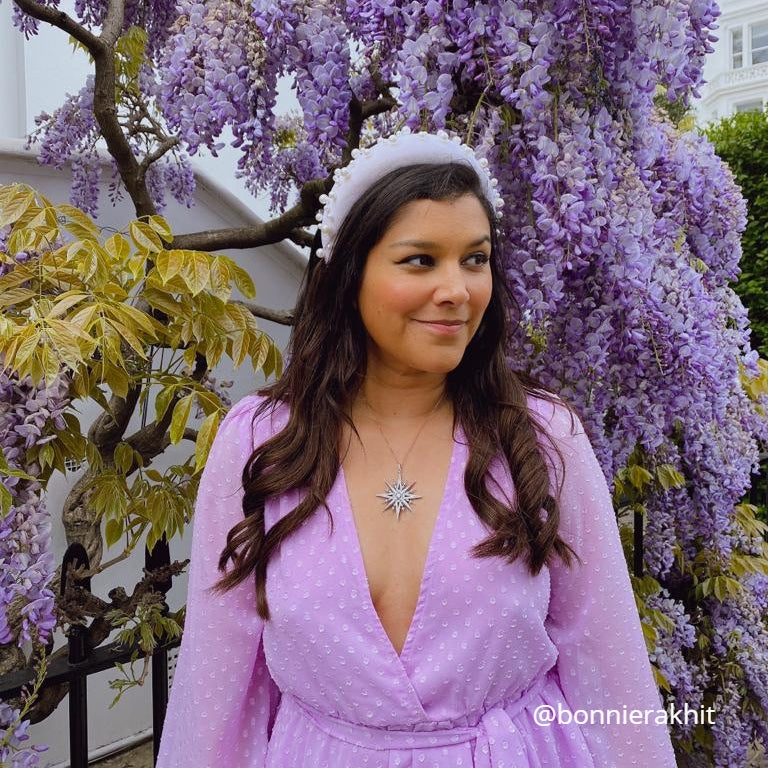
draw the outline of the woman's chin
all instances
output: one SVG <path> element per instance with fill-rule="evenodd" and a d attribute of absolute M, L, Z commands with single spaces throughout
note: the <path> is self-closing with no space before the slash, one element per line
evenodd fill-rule
<path fill-rule="evenodd" d="M 427 359 L 421 360 L 418 364 L 414 366 L 417 370 L 420 370 L 427 374 L 442 375 L 447 375 L 457 368 L 462 359 L 459 355 L 455 357 L 443 358 L 431 360 Z"/>

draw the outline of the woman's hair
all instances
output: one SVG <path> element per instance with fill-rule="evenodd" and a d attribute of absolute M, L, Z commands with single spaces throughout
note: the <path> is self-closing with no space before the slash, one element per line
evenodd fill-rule
<path fill-rule="evenodd" d="M 473 548 L 473 557 L 501 556 L 512 562 L 522 555 L 535 575 L 554 553 L 570 564 L 572 551 L 558 535 L 559 507 L 549 492 L 549 473 L 536 434 L 545 434 L 529 413 L 526 397 L 530 392 L 549 400 L 555 399 L 531 376 L 511 371 L 505 357 L 511 313 L 519 320 L 519 310 L 508 288 L 500 261 L 494 211 L 484 196 L 477 174 L 467 163 L 415 164 L 391 171 L 366 191 L 354 204 L 340 227 L 329 262 L 311 258 L 296 309 L 286 369 L 280 379 L 258 392 L 266 397 L 253 419 L 280 402 L 287 404 L 290 414 L 286 427 L 255 449 L 242 472 L 244 520 L 232 527 L 218 565 L 223 573 L 230 558 L 234 566 L 215 586 L 220 591 L 230 589 L 254 573 L 259 616 L 269 619 L 266 591 L 267 564 L 273 551 L 323 505 L 327 509 L 332 530 L 334 521 L 325 500 L 338 475 L 343 422 L 353 427 L 348 410 L 365 377 L 367 359 L 366 332 L 356 305 L 366 259 L 404 205 L 421 199 L 444 200 L 472 194 L 482 203 L 491 225 L 491 251 L 492 291 L 489 305 L 459 365 L 447 375 L 447 393 L 454 403 L 454 426 L 461 425 L 470 449 L 464 480 L 467 496 L 476 512 L 493 533 Z M 510 469 L 517 502 L 514 508 L 491 495 L 489 466 L 502 453 Z M 306 489 L 304 499 L 265 533 L 265 499 L 293 489 Z"/>

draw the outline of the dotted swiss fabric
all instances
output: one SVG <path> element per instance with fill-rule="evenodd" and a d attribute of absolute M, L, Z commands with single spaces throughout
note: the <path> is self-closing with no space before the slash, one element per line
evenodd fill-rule
<path fill-rule="evenodd" d="M 673 768 L 675 761 L 665 725 L 535 724 L 534 710 L 544 704 L 566 712 L 595 709 L 657 710 L 661 705 L 649 664 L 604 476 L 580 424 L 562 407 L 532 397 L 529 401 L 565 458 L 565 482 L 561 498 L 561 533 L 582 559 L 570 569 L 558 562 L 532 577 L 521 562 L 510 565 L 499 558 L 472 559 L 468 551 L 488 533 L 464 494 L 463 474 L 468 452 L 461 433 L 457 434 L 443 498 L 429 550 L 415 614 L 400 657 L 389 641 L 370 598 L 359 544 L 341 470 L 327 500 L 334 526 L 323 508 L 285 542 L 269 564 L 267 590 L 272 617 L 266 624 L 257 616 L 252 580 L 219 597 L 205 591 L 218 577 L 216 566 L 229 529 L 242 518 L 241 472 L 255 444 L 282 428 L 287 418 L 284 406 L 253 421 L 259 397 L 252 394 L 236 404 L 222 422 L 201 479 L 194 522 L 186 626 L 170 697 L 157 766 L 161 768 L 625 768 Z M 293 492 L 268 501 L 265 512 L 268 528 L 293 509 L 301 496 Z M 514 499 L 510 478 L 496 467 L 495 476 L 503 492 Z"/>

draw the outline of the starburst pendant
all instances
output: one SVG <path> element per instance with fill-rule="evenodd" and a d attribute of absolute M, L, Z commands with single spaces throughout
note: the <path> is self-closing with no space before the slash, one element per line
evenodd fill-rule
<path fill-rule="evenodd" d="M 393 483 L 387 483 L 387 491 L 376 495 L 387 502 L 385 509 L 394 509 L 398 521 L 401 510 L 402 512 L 405 508 L 412 512 L 411 502 L 422 497 L 411 492 L 415 483 L 407 484 L 402 477 L 402 469 L 400 464 L 398 464 L 397 471 L 397 480 Z"/>

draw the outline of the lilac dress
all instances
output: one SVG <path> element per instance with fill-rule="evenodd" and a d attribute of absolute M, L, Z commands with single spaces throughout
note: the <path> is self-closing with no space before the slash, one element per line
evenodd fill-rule
<path fill-rule="evenodd" d="M 327 499 L 335 523 L 332 535 L 324 508 L 286 541 L 268 565 L 267 594 L 272 616 L 266 623 L 256 613 L 254 585 L 250 579 L 222 597 L 205 593 L 218 577 L 216 566 L 228 530 L 242 518 L 241 471 L 254 445 L 282 427 L 288 418 L 284 405 L 251 424 L 259 395 L 239 400 L 221 424 L 200 482 L 194 524 L 186 623 L 162 738 L 157 768 L 648 768 L 672 768 L 675 764 L 667 727 L 650 718 L 647 725 L 606 724 L 588 710 L 658 710 L 661 705 L 650 667 L 604 476 L 578 419 L 572 434 L 570 416 L 563 406 L 530 397 L 529 403 L 557 441 L 567 465 L 561 504 L 561 531 L 583 560 L 570 570 L 558 562 L 532 577 L 521 562 L 471 558 L 467 551 L 488 534 L 465 495 L 462 479 L 468 453 L 461 432 L 456 436 L 445 490 L 429 549 L 416 609 L 400 656 L 394 649 L 373 607 L 342 469 Z M 268 501 L 265 511 L 267 528 L 292 510 L 300 499 L 298 490 Z M 538 725 L 534 715 L 543 704 L 561 712 L 561 724 Z M 496 465 L 495 476 L 513 499 L 509 476 Z"/>

